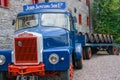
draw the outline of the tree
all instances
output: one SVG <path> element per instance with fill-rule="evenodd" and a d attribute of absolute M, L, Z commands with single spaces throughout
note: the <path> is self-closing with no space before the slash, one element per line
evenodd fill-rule
<path fill-rule="evenodd" d="M 115 42 L 120 43 L 120 0 L 95 0 L 93 4 L 93 17 L 94 15 L 93 20 L 94 31 L 95 33 L 99 33 L 113 35 L 115 39 Z"/>

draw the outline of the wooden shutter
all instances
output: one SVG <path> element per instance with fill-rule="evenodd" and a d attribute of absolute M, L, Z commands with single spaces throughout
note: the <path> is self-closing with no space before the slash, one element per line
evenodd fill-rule
<path fill-rule="evenodd" d="M 0 7 L 1 5 L 1 0 L 0 1 Z"/>
<path fill-rule="evenodd" d="M 39 0 L 32 0 L 32 3 L 35 4 L 39 2 Z"/>
<path fill-rule="evenodd" d="M 78 18 L 79 24 L 82 24 L 82 15 L 80 14 L 79 13 Z"/>
<path fill-rule="evenodd" d="M 90 22 L 89 21 L 89 17 L 87 17 L 87 26 L 89 26 Z"/>
<path fill-rule="evenodd" d="M 8 0 L 4 0 L 4 6 L 7 7 L 8 5 Z"/>
<path fill-rule="evenodd" d="M 8 0 L 0 0 L 0 6 L 4 7 L 8 7 Z"/>
<path fill-rule="evenodd" d="M 86 4 L 88 7 L 89 1 L 89 0 L 86 0 Z"/>

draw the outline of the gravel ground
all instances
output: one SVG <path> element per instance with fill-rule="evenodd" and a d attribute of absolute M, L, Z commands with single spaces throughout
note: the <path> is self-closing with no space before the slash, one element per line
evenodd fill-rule
<path fill-rule="evenodd" d="M 89 60 L 84 60 L 83 67 L 83 69 L 81 70 L 74 70 L 74 73 L 73 80 L 120 80 L 120 54 L 119 56 L 115 55 L 109 55 L 105 53 L 103 53 L 101 54 L 93 55 L 91 59 Z"/>

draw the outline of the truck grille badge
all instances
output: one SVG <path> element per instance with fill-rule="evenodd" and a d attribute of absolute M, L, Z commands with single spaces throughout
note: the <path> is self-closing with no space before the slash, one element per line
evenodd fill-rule
<path fill-rule="evenodd" d="M 18 41 L 18 46 L 21 47 L 22 47 L 22 42 L 20 41 Z"/>

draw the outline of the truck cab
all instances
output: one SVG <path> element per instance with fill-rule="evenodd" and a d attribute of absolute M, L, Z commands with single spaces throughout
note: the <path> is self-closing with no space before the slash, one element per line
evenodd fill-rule
<path fill-rule="evenodd" d="M 24 80 L 22 79 L 28 80 L 32 77 L 36 80 L 38 80 L 42 78 L 49 78 L 45 76 L 48 76 L 53 78 L 57 78 L 55 76 L 61 80 L 72 80 L 73 72 L 73 66 L 78 69 L 82 69 L 82 50 L 80 42 L 79 44 L 78 36 L 77 32 L 75 28 L 75 21 L 70 11 L 66 10 L 66 6 L 65 2 L 50 2 L 46 3 L 42 3 L 29 5 L 25 5 L 22 10 L 25 10 L 17 15 L 16 24 L 16 30 L 14 36 L 14 45 L 12 57 L 12 62 L 13 63 L 8 66 L 8 71 L 10 75 L 11 76 L 15 77 L 20 80 Z"/>

